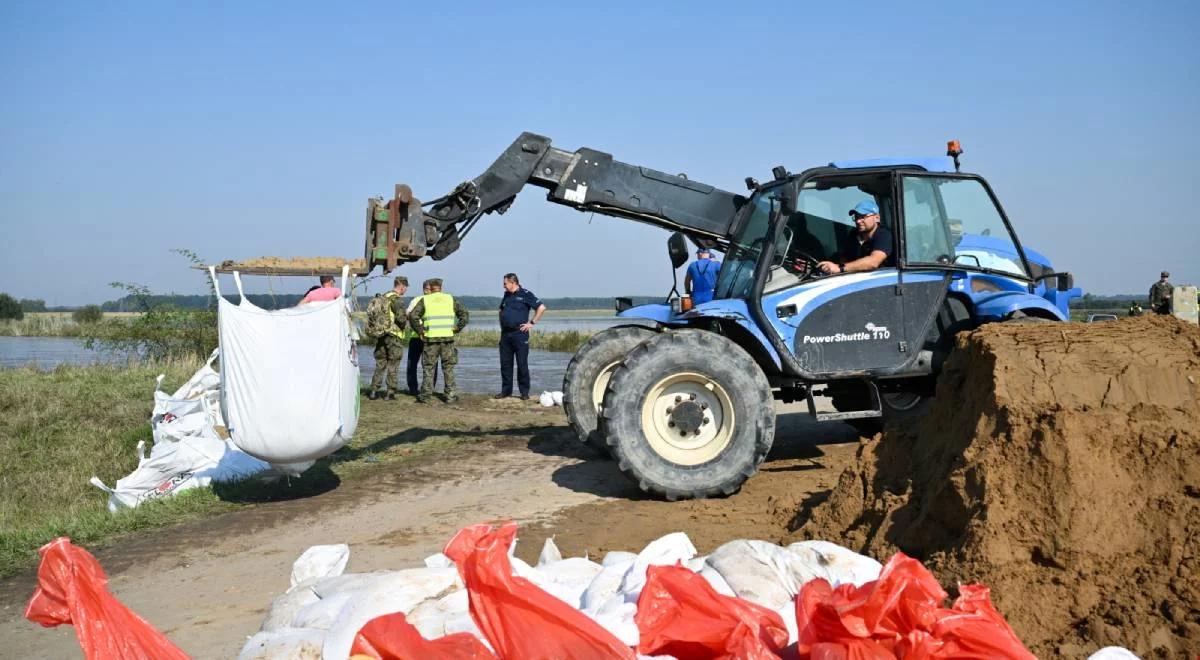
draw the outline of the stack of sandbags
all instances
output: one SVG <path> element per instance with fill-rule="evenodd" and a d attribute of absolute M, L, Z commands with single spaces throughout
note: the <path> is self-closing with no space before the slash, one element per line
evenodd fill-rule
<path fill-rule="evenodd" d="M 536 565 L 530 566 L 509 552 L 513 575 L 526 579 L 568 605 L 584 613 L 625 644 L 636 648 L 640 635 L 634 619 L 648 567 L 681 564 L 704 578 L 719 593 L 744 599 L 780 613 L 789 626 L 789 642 L 796 642 L 795 617 L 790 613 L 801 584 L 819 576 L 834 586 L 845 584 L 861 585 L 878 577 L 881 567 L 877 561 L 824 541 L 807 541 L 784 547 L 763 541 L 737 540 L 725 544 L 708 556 L 700 556 L 686 534 L 677 531 L 654 541 L 639 552 L 609 552 L 599 564 L 585 557 L 563 557 L 551 539 L 546 541 Z M 356 633 L 372 618 L 401 612 L 425 639 L 433 639 L 460 632 L 469 632 L 488 644 L 469 613 L 468 595 L 454 563 L 442 553 L 427 558 L 423 568 L 360 574 L 341 574 L 346 562 L 314 564 L 313 557 L 330 552 L 317 545 L 302 555 L 293 568 L 292 588 L 274 600 L 259 632 L 248 640 L 239 657 L 243 660 L 279 660 L 296 657 L 304 649 L 320 650 L 324 657 L 348 657 Z"/>
<path fill-rule="evenodd" d="M 163 375 L 157 377 L 151 425 L 154 444 L 147 456 L 144 440 L 137 444 L 138 467 L 110 488 L 94 475 L 90 483 L 110 494 L 108 508 L 112 512 L 135 507 L 146 501 L 170 496 L 189 489 L 206 487 L 215 482 L 237 481 L 268 471 L 272 466 L 243 452 L 230 441 L 220 407 L 220 374 L 212 367 L 219 353 L 215 350 L 207 362 L 184 384 L 170 395 L 161 390 Z M 312 464 L 285 466 L 283 472 L 297 474 Z"/>

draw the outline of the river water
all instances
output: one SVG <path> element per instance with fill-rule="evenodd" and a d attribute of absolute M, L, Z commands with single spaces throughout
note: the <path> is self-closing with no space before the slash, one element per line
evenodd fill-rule
<path fill-rule="evenodd" d="M 45 370 L 52 369 L 58 365 L 123 364 L 128 360 L 124 355 L 87 350 L 82 341 L 72 338 L 33 337 L 0 337 L 0 368 L 31 366 Z M 498 349 L 493 347 L 477 348 L 459 348 L 459 363 L 455 371 L 459 390 L 476 393 L 499 392 L 500 386 Z M 572 353 L 530 351 L 529 360 L 532 390 L 535 396 L 543 390 L 552 391 L 561 389 L 563 375 Z M 372 346 L 359 346 L 360 379 L 364 382 L 368 382 L 375 368 Z M 407 358 L 401 366 L 401 387 L 406 388 L 404 370 L 407 366 Z"/>

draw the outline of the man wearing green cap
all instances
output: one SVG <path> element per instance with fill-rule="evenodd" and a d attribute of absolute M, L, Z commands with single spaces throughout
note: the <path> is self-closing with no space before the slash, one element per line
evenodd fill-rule
<path fill-rule="evenodd" d="M 893 240 L 890 231 L 880 225 L 880 212 L 878 204 L 873 199 L 867 199 L 858 203 L 848 214 L 853 217 L 857 232 L 856 240 L 843 252 L 838 262 L 830 261 L 820 261 L 817 266 L 820 271 L 829 275 L 843 273 L 872 271 L 884 266 L 892 264 Z"/>

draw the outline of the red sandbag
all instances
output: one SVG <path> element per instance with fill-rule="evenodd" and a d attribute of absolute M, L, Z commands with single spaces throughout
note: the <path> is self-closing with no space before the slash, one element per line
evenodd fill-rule
<path fill-rule="evenodd" d="M 782 619 L 776 612 L 748 601 L 718 593 L 704 577 L 684 567 L 677 566 L 650 566 L 647 570 L 647 579 L 639 598 L 635 619 L 640 635 L 639 652 L 648 655 L 669 655 L 681 660 L 702 660 L 724 658 L 756 660 L 776 660 L 788 641 L 788 632 Z"/>
<path fill-rule="evenodd" d="M 148 623 L 124 605 L 107 590 L 107 577 L 97 560 L 87 551 L 72 544 L 68 538 L 60 537 L 38 549 L 42 557 L 38 572 L 38 586 L 30 600 L 25 613 L 26 619 L 49 628 L 64 624 L 73 625 L 85 657 L 89 660 L 134 660 L 187 659 L 187 655 Z"/>
<path fill-rule="evenodd" d="M 363 655 L 383 660 L 495 660 L 496 656 L 471 633 L 457 633 L 432 640 L 425 640 L 416 628 L 408 623 L 404 614 L 400 612 L 381 616 L 371 620 L 357 633 L 350 655 Z"/>
<path fill-rule="evenodd" d="M 916 660 L 946 658 L 1034 658 L 991 604 L 988 588 L 977 585 L 967 585 L 960 588 L 961 595 L 949 609 L 940 607 L 947 596 L 934 577 L 920 562 L 897 552 L 885 566 L 878 579 L 859 587 L 848 584 L 834 589 L 822 578 L 804 584 L 795 602 L 799 637 L 796 649 L 799 657 L 817 660 L 886 660 L 895 659 Z"/>
<path fill-rule="evenodd" d="M 485 524 L 463 528 L 447 544 L 444 554 L 454 561 L 468 591 L 471 616 L 500 658 L 508 660 L 536 660 L 542 658 L 571 658 L 576 660 L 636 658 L 631 649 L 586 615 L 544 591 L 526 579 L 513 576 L 508 551 L 516 535 L 516 523 L 507 523 L 497 530 Z"/>

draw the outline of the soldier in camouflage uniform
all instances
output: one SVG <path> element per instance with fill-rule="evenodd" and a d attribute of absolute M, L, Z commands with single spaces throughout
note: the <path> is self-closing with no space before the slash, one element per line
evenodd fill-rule
<path fill-rule="evenodd" d="M 1163 271 L 1160 276 L 1160 280 L 1150 287 L 1149 302 L 1151 310 L 1160 315 L 1168 315 L 1172 313 L 1172 302 L 1173 286 L 1168 282 L 1169 272 Z"/>
<path fill-rule="evenodd" d="M 394 288 L 383 295 L 389 299 L 389 316 L 392 321 L 392 327 L 377 339 L 374 355 L 376 365 L 368 394 L 368 399 L 382 398 L 386 394 L 387 399 L 394 400 L 399 389 L 399 378 L 400 364 L 406 348 L 404 340 L 407 321 L 403 299 L 408 287 L 407 277 L 399 276 L 394 279 Z"/>
<path fill-rule="evenodd" d="M 445 402 L 451 403 L 457 400 L 455 369 L 457 362 L 457 350 L 455 346 L 455 337 L 469 323 L 469 314 L 461 302 L 442 292 L 442 280 L 434 278 L 424 282 L 430 293 L 422 296 L 409 313 L 409 321 L 413 329 L 425 344 L 421 359 L 424 373 L 420 393 L 416 401 L 427 404 L 431 399 L 436 367 L 440 361 L 444 380 Z"/>

